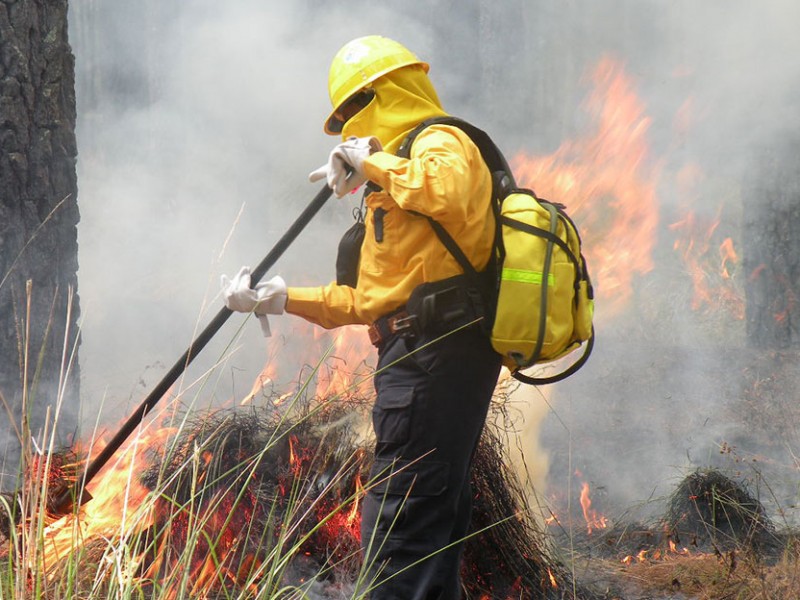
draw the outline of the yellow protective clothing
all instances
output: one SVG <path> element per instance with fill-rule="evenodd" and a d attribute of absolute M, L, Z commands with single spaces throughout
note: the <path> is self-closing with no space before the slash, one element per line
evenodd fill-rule
<path fill-rule="evenodd" d="M 407 159 L 397 156 L 398 145 L 418 125 L 431 117 L 446 116 L 427 74 L 427 65 L 416 61 L 399 67 L 396 60 L 391 68 L 367 82 L 349 81 L 359 91 L 369 86 L 374 94 L 362 94 L 334 117 L 344 139 L 377 137 L 383 148 L 360 161 L 364 177 L 381 189 L 366 196 L 365 228 L 356 288 L 332 283 L 323 287 L 289 288 L 286 310 L 327 328 L 350 324 L 368 324 L 404 306 L 417 286 L 462 274 L 462 267 L 442 243 L 426 216 L 434 218 L 452 237 L 475 268 L 483 271 L 493 251 L 495 228 L 492 206 L 492 182 L 489 170 L 474 142 L 460 128 L 442 124 L 428 126 L 418 134 Z M 365 563 L 379 566 L 368 577 L 391 577 L 391 584 L 374 589 L 374 600 L 393 598 L 457 597 L 460 592 L 458 550 L 469 523 L 469 466 L 500 367 L 500 359 L 479 327 L 470 327 L 454 333 L 433 347 L 427 347 L 429 328 L 418 337 L 380 343 L 374 411 L 375 459 L 370 478 L 391 480 L 383 489 L 373 488 L 363 499 L 362 539 L 388 539 L 377 549 L 365 545 Z M 411 350 L 426 356 L 425 364 L 399 360 Z M 412 475 L 402 481 L 385 476 L 399 466 Z M 452 546 L 453 550 L 424 561 L 437 548 Z M 342 103 L 332 94 L 334 109 Z M 449 426 L 457 418 L 462 428 Z M 426 418 L 418 419 L 422 407 Z"/>
<path fill-rule="evenodd" d="M 342 138 L 376 136 L 384 150 L 367 157 L 362 164 L 365 176 L 383 189 L 366 197 L 366 236 L 362 247 L 357 288 L 333 284 L 321 287 L 289 288 L 286 311 L 328 328 L 349 324 L 368 324 L 405 304 L 413 289 L 422 283 L 436 281 L 461 273 L 462 269 L 436 235 L 427 219 L 410 211 L 433 217 L 445 227 L 477 269 L 482 270 L 488 262 L 494 238 L 494 225 L 490 205 L 492 185 L 489 171 L 473 141 L 458 128 L 442 125 L 429 126 L 415 139 L 409 159 L 394 155 L 403 139 L 423 120 L 446 114 L 428 77 L 426 64 L 414 63 L 389 70 L 370 82 L 375 94 L 370 103 L 343 125 Z"/>
<path fill-rule="evenodd" d="M 408 49 L 396 41 L 377 35 L 372 35 L 355 39 L 349 42 L 338 51 L 331 64 L 328 83 L 329 93 L 333 110 L 325 122 L 324 132 L 334 135 L 340 131 L 331 124 L 335 119 L 334 114 L 346 100 L 358 92 L 370 86 L 373 81 L 393 71 L 409 65 L 418 65 L 427 73 L 429 65 L 419 59 Z"/>
<path fill-rule="evenodd" d="M 349 324 L 368 324 L 404 305 L 414 288 L 423 283 L 440 280 L 461 273 L 462 269 L 436 235 L 427 219 L 409 211 L 431 216 L 441 223 L 457 242 L 476 269 L 482 270 L 488 262 L 493 244 L 494 226 L 490 205 L 492 186 L 491 177 L 478 149 L 466 134 L 453 126 L 435 125 L 424 130 L 415 141 L 409 159 L 378 151 L 364 161 L 365 175 L 383 189 L 366 197 L 366 234 L 362 248 L 358 283 L 356 289 L 332 283 L 326 286 L 306 288 L 289 287 L 286 311 L 328 328 Z"/>
<path fill-rule="evenodd" d="M 437 94 L 424 69 L 416 64 L 396 70 L 373 82 L 375 96 L 368 105 L 345 123 L 342 132 L 342 140 L 352 136 L 359 137 L 376 136 L 386 152 L 395 153 L 403 140 L 419 123 L 427 119 L 448 114 L 442 108 Z"/>

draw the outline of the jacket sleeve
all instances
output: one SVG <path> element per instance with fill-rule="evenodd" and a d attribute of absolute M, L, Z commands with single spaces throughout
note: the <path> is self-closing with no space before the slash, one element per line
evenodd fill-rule
<path fill-rule="evenodd" d="M 479 150 L 465 133 L 455 127 L 443 125 L 434 125 L 423 131 L 414 142 L 410 158 L 401 158 L 386 152 L 377 152 L 364 160 L 364 170 L 367 178 L 381 186 L 401 208 L 430 216 L 441 222 L 466 220 L 471 206 L 469 200 L 486 175 L 486 169 Z"/>
<path fill-rule="evenodd" d="M 355 308 L 354 289 L 347 286 L 343 286 L 332 283 L 326 286 L 314 287 L 290 287 L 287 291 L 287 299 L 286 312 L 302 317 L 307 320 L 328 329 L 345 325 L 358 324 L 365 324 L 364 318 L 360 317 Z"/>

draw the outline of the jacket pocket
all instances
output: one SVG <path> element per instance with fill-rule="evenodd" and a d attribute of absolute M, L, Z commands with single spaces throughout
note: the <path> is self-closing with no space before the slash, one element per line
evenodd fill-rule
<path fill-rule="evenodd" d="M 403 211 L 395 206 L 388 208 L 379 206 L 369 210 L 365 223 L 366 231 L 361 257 L 362 268 L 371 273 L 395 272 L 401 264 L 400 254 L 405 251 L 398 245 L 400 239 L 398 231 L 402 224 L 397 221 L 404 219 Z"/>

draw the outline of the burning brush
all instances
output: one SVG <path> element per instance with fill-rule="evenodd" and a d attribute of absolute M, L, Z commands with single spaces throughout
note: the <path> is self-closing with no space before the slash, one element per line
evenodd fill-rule
<path fill-rule="evenodd" d="M 474 458 L 471 478 L 474 496 L 471 529 L 474 535 L 466 541 L 462 567 L 462 580 L 470 598 L 534 598 L 549 599 L 576 598 L 589 599 L 593 597 L 587 589 L 576 593 L 569 573 L 553 559 L 548 539 L 537 523 L 531 517 L 532 511 L 517 477 L 508 467 L 511 462 L 505 451 L 507 432 L 499 430 L 495 419 L 491 419 L 485 428 Z M 495 413 L 504 410 L 504 403 L 495 402 L 492 409 Z M 508 424 L 508 418 L 499 420 Z"/>
<path fill-rule="evenodd" d="M 360 566 L 360 503 L 373 455 L 355 432 L 366 400 L 343 406 L 337 402 L 321 402 L 325 410 L 304 410 L 302 417 L 289 419 L 275 410 L 270 415 L 218 413 L 195 423 L 175 444 L 169 460 L 148 470 L 143 481 L 160 494 L 155 503 L 150 562 L 146 578 L 164 581 L 176 567 L 166 556 L 184 557 L 200 527 L 203 539 L 191 548 L 193 592 L 211 588 L 264 590 L 288 585 L 318 590 L 312 597 L 348 597 L 357 583 Z M 477 451 L 473 471 L 475 497 L 471 538 L 466 543 L 462 575 L 467 598 L 573 598 L 575 589 L 567 572 L 552 560 L 543 532 L 526 515 L 529 511 L 523 492 L 509 468 L 500 431 L 488 426 Z M 578 598 L 591 598 L 585 591 Z"/>
<path fill-rule="evenodd" d="M 10 538 L 12 528 L 17 526 L 35 513 L 42 512 L 46 522 L 51 522 L 62 518 L 65 512 L 56 508 L 59 500 L 68 491 L 76 488 L 86 464 L 75 451 L 69 448 L 64 448 L 48 454 L 36 452 L 26 460 L 26 464 L 22 474 L 22 480 L 25 485 L 17 491 L 0 493 L 0 535 L 4 539 Z M 83 489 L 80 503 L 90 500 L 92 495 Z M 66 512 L 72 512 L 72 502 L 66 507 Z"/>
<path fill-rule="evenodd" d="M 372 460 L 371 441 L 362 437 L 369 398 L 297 400 L 292 413 L 268 401 L 263 408 L 218 411 L 194 420 L 147 458 L 148 466 L 129 471 L 145 490 L 126 517 L 112 510 L 106 517 L 118 519 L 117 534 L 80 532 L 54 556 L 45 559 L 45 583 L 52 598 L 98 591 L 109 598 L 125 589 L 151 597 L 174 598 L 187 591 L 191 597 L 214 598 L 230 597 L 343 598 L 360 597 L 368 586 L 361 578 L 360 533 L 360 505 Z M 510 598 L 589 599 L 596 597 L 575 585 L 566 569 L 554 560 L 547 538 L 532 518 L 522 488 L 508 466 L 503 430 L 491 420 L 480 442 L 473 469 L 474 509 L 471 537 L 466 542 L 462 572 L 466 599 Z M 95 499 L 86 509 L 98 511 L 103 503 Z M 79 464 L 65 456 L 60 468 Z M 73 526 L 79 528 L 84 520 L 80 516 Z M 503 410 L 501 402 L 493 410 Z"/>
<path fill-rule="evenodd" d="M 728 551 L 752 550 L 761 557 L 775 556 L 785 547 L 785 537 L 777 532 L 761 503 L 744 486 L 715 469 L 700 469 L 686 476 L 671 495 L 664 515 L 652 524 L 618 521 L 595 538 L 590 535 L 572 540 L 572 545 L 585 555 L 601 559 L 607 558 L 620 560 L 626 564 L 650 562 L 670 557 L 709 554 L 719 555 Z"/>
<path fill-rule="evenodd" d="M 190 555 L 189 568 L 193 594 L 211 588 L 262 590 L 300 583 L 287 581 L 290 563 L 288 556 L 314 557 L 307 576 L 321 573 L 329 586 L 351 584 L 358 570 L 359 533 L 358 506 L 359 485 L 368 470 L 366 451 L 358 445 L 347 406 L 330 404 L 323 410 L 290 419 L 273 410 L 265 415 L 253 411 L 247 414 L 225 413 L 211 414 L 189 426 L 160 463 L 156 463 L 143 475 L 143 483 L 157 494 L 153 507 L 153 523 L 148 535 L 149 560 L 145 578 L 164 581 L 175 569 L 175 563 Z"/>

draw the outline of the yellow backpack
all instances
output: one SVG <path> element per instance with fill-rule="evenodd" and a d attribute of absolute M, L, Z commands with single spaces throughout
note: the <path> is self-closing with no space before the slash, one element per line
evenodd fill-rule
<path fill-rule="evenodd" d="M 422 130 L 435 123 L 456 126 L 468 134 L 479 149 L 493 176 L 493 205 L 498 228 L 495 238 L 495 260 L 490 262 L 492 289 L 488 290 L 489 313 L 484 326 L 493 346 L 516 379 L 529 384 L 547 384 L 562 380 L 577 371 L 588 359 L 594 344 L 593 315 L 594 303 L 592 286 L 581 250 L 581 241 L 577 229 L 562 205 L 537 198 L 532 190 L 518 188 L 504 156 L 486 133 L 465 121 L 452 117 L 437 117 L 421 123 L 401 144 L 398 155 L 408 157 L 412 142 Z M 521 373 L 522 369 L 561 358 L 581 347 L 584 352 L 563 371 L 544 377 L 534 377 Z M 476 271 L 449 233 L 435 219 L 428 218 L 436 233 L 467 274 L 477 275 Z"/>

